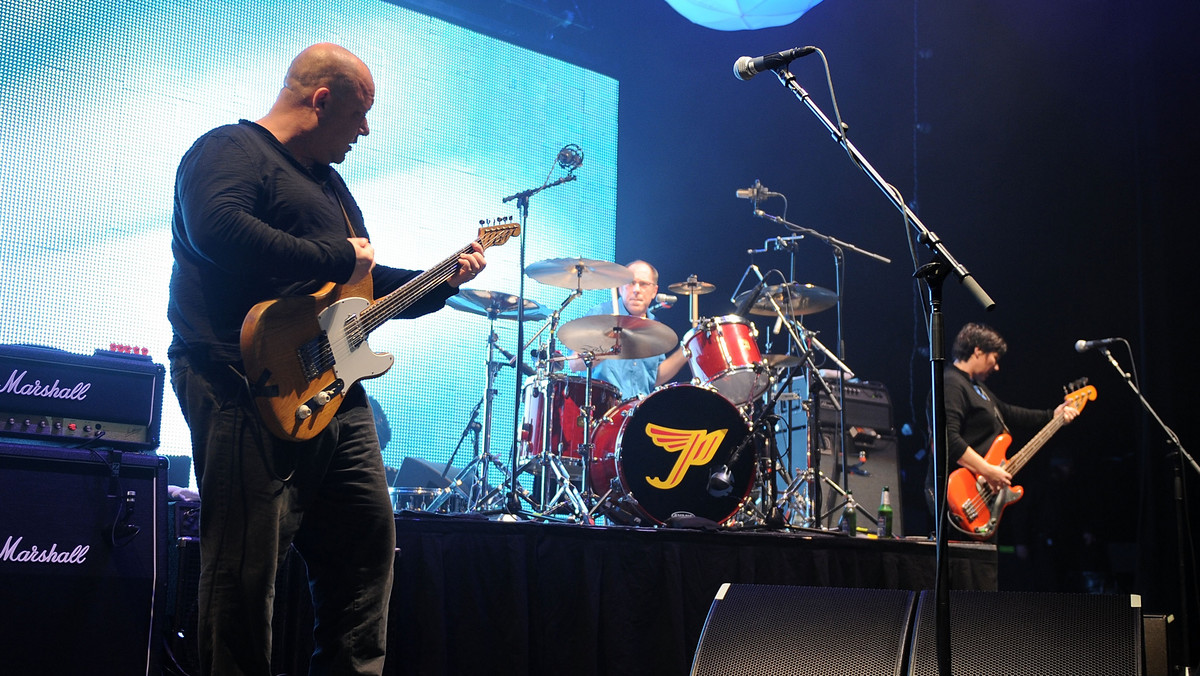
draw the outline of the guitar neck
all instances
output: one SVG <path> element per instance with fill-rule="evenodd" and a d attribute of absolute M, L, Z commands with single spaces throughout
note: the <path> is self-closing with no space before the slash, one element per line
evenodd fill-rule
<path fill-rule="evenodd" d="M 433 267 L 421 273 L 394 291 L 377 300 L 359 315 L 364 335 L 368 334 L 388 320 L 397 316 L 438 286 L 452 277 L 457 268 L 459 256 L 473 250 L 470 244 L 455 252 Z M 479 238 L 474 241 L 485 246 Z"/>
<path fill-rule="evenodd" d="M 1014 476 L 1066 422 L 1060 412 L 1048 423 L 1017 453 L 1012 456 L 1005 464 L 1004 469 Z"/>

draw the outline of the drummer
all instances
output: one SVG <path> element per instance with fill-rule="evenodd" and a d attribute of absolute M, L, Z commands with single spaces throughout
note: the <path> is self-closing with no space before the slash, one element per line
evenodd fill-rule
<path fill-rule="evenodd" d="M 620 359 L 610 356 L 597 357 L 593 364 L 592 376 L 615 385 L 620 391 L 623 400 L 647 395 L 657 387 L 670 381 L 688 361 L 686 355 L 678 345 L 671 353 L 636 359 Z M 618 314 L 654 320 L 654 316 L 648 311 L 658 292 L 658 271 L 650 264 L 641 260 L 636 260 L 626 265 L 634 276 L 632 281 L 618 288 L 619 303 Z M 586 316 L 613 314 L 612 300 L 606 300 L 587 311 Z M 568 369 L 578 372 L 585 371 L 584 361 L 573 353 L 568 363 Z"/>

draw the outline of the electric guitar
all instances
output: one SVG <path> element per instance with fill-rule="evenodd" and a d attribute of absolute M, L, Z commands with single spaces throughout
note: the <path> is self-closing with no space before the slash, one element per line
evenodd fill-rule
<path fill-rule="evenodd" d="M 1016 485 L 993 492 L 984 479 L 967 468 L 958 468 L 948 476 L 947 498 L 950 521 L 954 528 L 972 539 L 985 540 L 993 535 L 1005 508 L 1023 497 L 1024 489 Z M 1001 466 L 1014 476 L 1065 423 L 1062 414 L 1058 414 L 1048 423 L 1019 451 L 1012 458 L 1004 459 L 1013 438 L 1005 432 L 997 436 L 983 458 L 990 464 Z M 1081 412 L 1088 401 L 1095 400 L 1097 393 L 1094 386 L 1086 385 L 1084 379 L 1071 385 L 1066 389 L 1077 388 L 1064 397 L 1067 405 Z"/>
<path fill-rule="evenodd" d="M 240 333 L 241 353 L 257 408 L 267 428 L 277 437 L 295 442 L 310 439 L 323 430 L 333 418 L 348 389 L 357 381 L 382 375 L 395 363 L 392 354 L 373 352 L 367 342 L 368 333 L 395 317 L 456 273 L 459 255 L 473 250 L 469 245 L 374 302 L 371 275 L 353 285 L 329 283 L 313 294 L 285 297 L 258 303 L 246 315 Z M 476 241 L 484 248 L 502 244 L 520 233 L 520 223 L 505 223 L 481 227 Z"/>

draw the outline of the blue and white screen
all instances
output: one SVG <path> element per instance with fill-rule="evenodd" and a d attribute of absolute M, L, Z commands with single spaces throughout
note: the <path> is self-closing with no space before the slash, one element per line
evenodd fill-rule
<path fill-rule="evenodd" d="M 489 266 L 470 288 L 517 293 L 522 239 L 527 262 L 578 256 L 612 261 L 615 229 L 618 83 L 607 77 L 378 0 L 291 1 L 150 0 L 126 3 L 50 0 L 10 0 L 0 5 L 0 281 L 0 344 L 34 344 L 86 355 L 114 344 L 147 348 L 154 361 L 164 364 L 171 334 L 165 315 L 171 266 L 170 229 L 174 175 L 179 159 L 197 137 L 220 124 L 261 117 L 273 103 L 290 60 L 307 45 L 328 40 L 345 46 L 369 64 L 376 82 L 376 103 L 368 118 L 371 130 L 339 168 L 364 212 L 380 264 L 424 270 L 471 242 L 481 220 L 519 214 L 501 198 L 564 176 L 554 159 L 567 143 L 582 147 L 585 160 L 575 180 L 534 195 L 523 236 L 487 251 Z M 370 336 L 371 348 L 397 356 L 391 371 L 364 384 L 383 409 L 391 434 L 383 459 L 394 468 L 409 456 L 444 464 L 456 447 L 485 389 L 488 319 L 449 307 L 420 319 L 390 322 Z M 513 368 L 499 369 L 490 448 L 508 460 L 516 397 Z M 164 397 L 159 454 L 191 455 L 187 430 L 170 387 Z M 570 291 L 526 279 L 526 296 L 552 311 Z M 592 290 L 567 308 L 564 321 L 580 315 L 609 292 Z M 502 346 L 516 350 L 516 322 L 500 319 L 494 327 Z M 471 459 L 473 439 L 469 434 L 453 463 L 460 467 Z M 527 337 L 541 326 L 526 322 Z"/>

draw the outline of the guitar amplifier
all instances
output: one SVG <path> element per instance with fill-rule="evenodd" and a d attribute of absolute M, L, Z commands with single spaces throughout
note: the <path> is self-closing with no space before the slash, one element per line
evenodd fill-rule
<path fill-rule="evenodd" d="M 0 345 L 0 437 L 24 439 L 51 445 L 76 445 L 92 439 L 94 446 L 140 451 L 154 450 L 159 444 L 165 369 L 146 356 L 100 351 L 88 356 L 45 347 Z"/>

